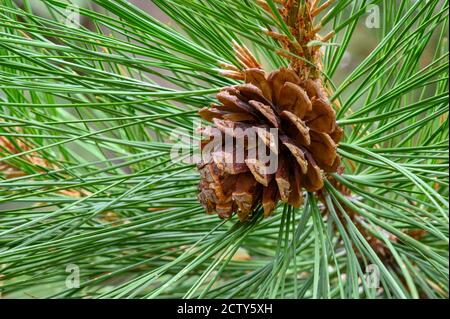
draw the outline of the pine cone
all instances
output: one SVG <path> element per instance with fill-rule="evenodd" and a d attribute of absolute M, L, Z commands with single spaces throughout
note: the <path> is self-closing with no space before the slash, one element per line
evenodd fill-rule
<path fill-rule="evenodd" d="M 201 150 L 210 153 L 212 158 L 199 164 L 198 168 L 201 175 L 198 199 L 209 214 L 217 214 L 222 218 L 230 218 L 233 212 L 237 213 L 240 220 L 246 220 L 258 204 L 262 203 L 265 216 L 269 216 L 280 199 L 296 207 L 303 203 L 303 188 L 310 192 L 321 190 L 324 184 L 322 171 L 326 173 L 336 172 L 342 162 L 336 151 L 338 143 L 342 137 L 344 131 L 336 125 L 336 117 L 320 80 L 302 80 L 290 69 L 282 68 L 267 75 L 264 71 L 258 68 L 244 70 L 245 84 L 224 88 L 216 95 L 221 104 L 202 109 L 199 113 L 202 118 L 215 124 L 202 131 L 208 137 L 202 141 Z M 250 150 L 253 146 L 246 136 L 239 136 L 237 129 L 243 129 L 254 128 L 258 137 L 265 143 L 266 147 L 277 154 L 278 166 L 275 173 L 267 174 L 266 166 L 260 162 L 258 158 L 249 158 Z M 213 131 L 219 131 L 224 139 L 226 135 L 234 140 L 234 148 L 240 142 L 245 144 L 244 163 L 236 161 L 236 149 L 230 150 L 223 146 L 218 149 L 206 148 L 213 139 Z M 277 128 L 279 143 L 274 143 L 269 128 Z"/>

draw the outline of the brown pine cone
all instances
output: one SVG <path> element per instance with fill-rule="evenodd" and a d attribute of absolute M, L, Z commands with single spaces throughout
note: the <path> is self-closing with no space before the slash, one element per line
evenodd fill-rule
<path fill-rule="evenodd" d="M 221 104 L 202 109 L 199 113 L 202 118 L 215 124 L 202 131 L 207 137 L 201 143 L 202 151 L 210 154 L 211 158 L 197 165 L 201 176 L 198 198 L 209 214 L 217 214 L 222 218 L 230 218 L 235 211 L 241 221 L 247 219 L 257 204 L 262 203 L 265 216 L 269 216 L 280 199 L 296 207 L 301 206 L 303 199 L 303 188 L 310 192 L 316 192 L 324 186 L 322 171 L 326 173 L 336 172 L 342 162 L 336 151 L 338 143 L 342 137 L 344 131 L 337 126 L 335 113 L 320 80 L 310 80 L 303 81 L 290 69 L 282 68 L 267 75 L 262 69 L 254 68 L 245 70 L 245 84 L 225 88 L 216 95 Z M 251 150 L 254 146 L 249 138 L 238 129 L 244 130 L 252 127 L 266 147 L 266 151 L 271 150 L 277 155 L 278 164 L 275 172 L 267 173 L 267 167 L 258 157 L 250 158 Z M 218 131 L 224 141 L 228 135 L 233 141 L 233 151 L 221 144 L 218 149 L 210 146 L 214 135 Z M 245 148 L 243 162 L 237 161 L 238 151 L 236 147 L 241 142 Z M 274 143 L 270 128 L 277 128 L 278 143 Z"/>

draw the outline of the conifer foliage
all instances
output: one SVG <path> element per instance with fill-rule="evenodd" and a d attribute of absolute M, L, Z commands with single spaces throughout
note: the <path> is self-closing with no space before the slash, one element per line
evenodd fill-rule
<path fill-rule="evenodd" d="M 9 298 L 420 298 L 448 298 L 448 1 L 378 0 L 153 0 L 149 1 L 91 0 L 80 4 L 66 0 L 0 0 L 0 295 Z M 245 157 L 242 164 L 225 161 L 236 154 L 232 151 L 210 151 L 210 161 L 196 162 L 181 160 L 190 154 L 174 156 L 174 148 L 204 148 L 213 129 L 226 136 L 231 128 L 257 127 L 257 136 L 276 152 L 280 169 L 269 174 L 256 158 Z M 270 128 L 278 128 L 277 148 L 273 148 Z M 201 131 L 194 124 L 203 119 Z M 357 50 L 366 52 L 358 59 Z"/>

